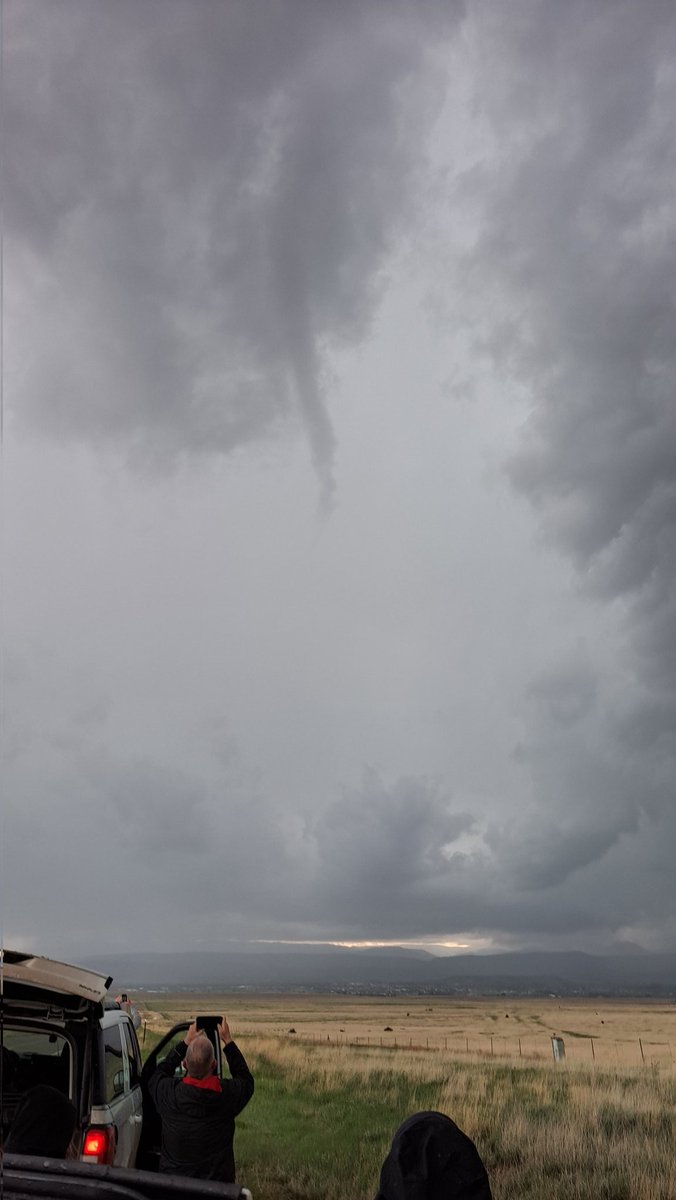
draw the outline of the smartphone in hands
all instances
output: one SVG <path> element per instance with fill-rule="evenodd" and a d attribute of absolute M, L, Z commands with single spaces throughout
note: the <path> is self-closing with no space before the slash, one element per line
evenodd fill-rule
<path fill-rule="evenodd" d="M 222 1020 L 222 1016 L 206 1015 L 196 1016 L 195 1024 L 198 1031 L 202 1030 L 208 1033 L 217 1029 Z"/>

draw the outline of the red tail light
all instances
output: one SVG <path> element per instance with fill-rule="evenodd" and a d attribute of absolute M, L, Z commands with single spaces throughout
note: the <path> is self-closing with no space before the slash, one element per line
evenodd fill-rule
<path fill-rule="evenodd" d="M 113 1126 L 93 1127 L 86 1132 L 80 1160 L 104 1164 L 113 1164 L 116 1142 L 115 1130 Z"/>

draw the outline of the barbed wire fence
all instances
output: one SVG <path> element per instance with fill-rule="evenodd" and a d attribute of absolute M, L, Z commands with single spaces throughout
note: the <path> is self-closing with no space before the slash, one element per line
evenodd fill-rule
<path fill-rule="evenodd" d="M 304 1032 L 293 1029 L 283 1035 L 298 1041 L 360 1049 L 381 1049 L 390 1051 L 444 1053 L 460 1058 L 518 1060 L 535 1063 L 555 1062 L 551 1035 L 535 1036 L 484 1035 L 431 1037 L 411 1036 L 388 1031 L 379 1034 L 351 1035 L 345 1032 Z M 657 1066 L 673 1066 L 676 1060 L 672 1043 L 644 1038 L 612 1039 L 577 1034 L 556 1040 L 564 1043 L 564 1052 L 559 1056 L 570 1062 L 608 1067 Z"/>

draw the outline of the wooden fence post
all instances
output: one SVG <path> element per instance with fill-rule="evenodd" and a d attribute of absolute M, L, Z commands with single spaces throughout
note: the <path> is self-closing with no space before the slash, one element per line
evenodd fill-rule
<path fill-rule="evenodd" d="M 642 1040 L 639 1036 L 638 1042 L 639 1040 L 639 1045 L 641 1054 L 642 1062 L 645 1063 L 645 1057 L 643 1048 L 642 1044 Z"/>

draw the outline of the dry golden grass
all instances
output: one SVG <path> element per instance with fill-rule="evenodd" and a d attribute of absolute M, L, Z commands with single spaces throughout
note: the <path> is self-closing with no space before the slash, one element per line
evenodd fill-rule
<path fill-rule="evenodd" d="M 199 1013 L 225 1010 L 237 1035 L 293 1037 L 299 1040 L 437 1051 L 446 1049 L 469 1059 L 495 1058 L 500 1060 L 547 1061 L 552 1059 L 551 1035 L 564 1037 L 567 1062 L 618 1067 L 658 1064 L 662 1071 L 676 1067 L 676 1006 L 663 1001 L 603 1001 L 511 998 L 459 1000 L 441 997 L 274 996 L 238 993 L 218 995 L 166 994 L 148 996 L 144 1011 L 151 1031 L 166 1028 L 174 1021 Z"/>

